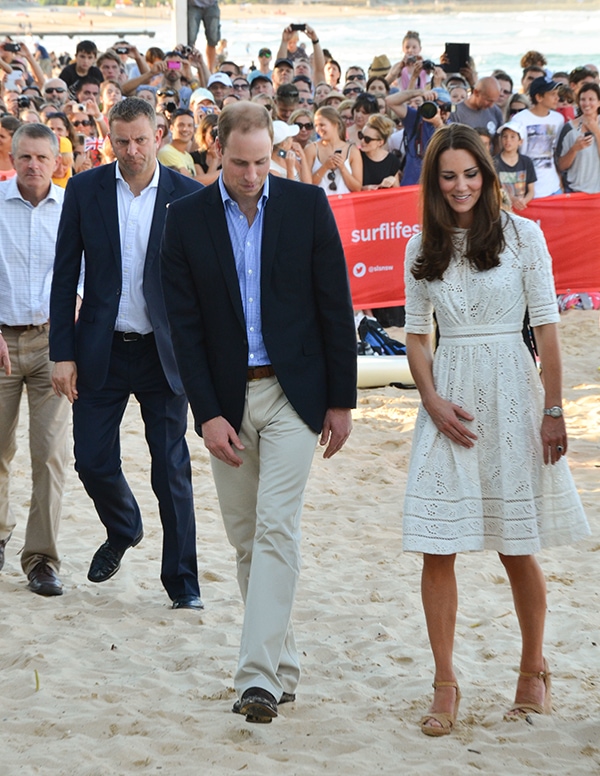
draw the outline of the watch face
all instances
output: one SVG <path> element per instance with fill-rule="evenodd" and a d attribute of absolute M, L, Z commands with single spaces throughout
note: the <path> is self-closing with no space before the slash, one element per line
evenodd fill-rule
<path fill-rule="evenodd" d="M 561 408 L 559 407 L 552 407 L 546 411 L 546 414 L 550 415 L 551 417 L 556 418 L 562 417 L 563 413 Z"/>

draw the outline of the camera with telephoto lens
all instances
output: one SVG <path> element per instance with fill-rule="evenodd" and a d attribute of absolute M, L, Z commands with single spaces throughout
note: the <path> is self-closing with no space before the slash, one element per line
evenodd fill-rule
<path fill-rule="evenodd" d="M 417 109 L 420 116 L 425 119 L 432 119 L 438 112 L 438 107 L 436 103 L 432 101 L 426 101 L 420 105 Z"/>

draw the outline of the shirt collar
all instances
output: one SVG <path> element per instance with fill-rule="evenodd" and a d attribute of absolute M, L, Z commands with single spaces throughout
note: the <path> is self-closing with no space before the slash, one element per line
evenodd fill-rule
<path fill-rule="evenodd" d="M 238 207 L 237 203 L 233 199 L 228 192 L 223 181 L 223 176 L 221 171 L 218 180 L 219 188 L 222 200 L 224 205 L 231 204 Z M 269 197 L 269 190 L 270 176 L 268 174 L 263 187 L 262 195 L 259 199 L 259 207 L 264 206 Z"/>
<path fill-rule="evenodd" d="M 7 181 L 6 193 L 6 200 L 18 199 L 31 206 L 33 206 L 22 195 L 17 184 L 17 176 L 15 175 Z M 60 196 L 61 189 L 51 182 L 48 195 L 40 202 L 38 206 L 48 201 L 52 201 L 60 204 L 62 200 Z"/>
<path fill-rule="evenodd" d="M 142 192 L 152 188 L 158 188 L 160 175 L 160 166 L 157 160 L 154 174 L 148 186 L 143 189 Z M 115 175 L 116 179 L 122 181 L 127 187 L 129 190 L 129 185 L 122 175 L 118 162 L 115 162 Z"/>

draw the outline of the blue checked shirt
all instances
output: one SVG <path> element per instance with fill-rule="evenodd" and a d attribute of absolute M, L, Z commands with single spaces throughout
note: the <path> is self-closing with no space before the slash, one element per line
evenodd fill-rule
<path fill-rule="evenodd" d="M 261 252 L 264 210 L 269 194 L 269 182 L 267 177 L 258 203 L 256 216 L 251 226 L 235 201 L 231 198 L 226 189 L 221 175 L 218 179 L 237 271 L 245 320 L 248 345 L 248 366 L 253 367 L 271 363 L 265 347 L 262 335 L 260 283 L 261 285 Z"/>

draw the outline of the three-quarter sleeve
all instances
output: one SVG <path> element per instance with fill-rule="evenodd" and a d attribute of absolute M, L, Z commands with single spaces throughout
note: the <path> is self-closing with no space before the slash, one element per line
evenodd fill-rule
<path fill-rule="evenodd" d="M 534 222 L 528 221 L 520 224 L 520 240 L 523 244 L 522 261 L 523 280 L 531 327 L 559 322 L 559 314 L 552 270 L 552 262 L 542 230 Z"/>
<path fill-rule="evenodd" d="M 411 271 L 418 256 L 421 243 L 421 234 L 412 237 L 407 244 L 405 256 L 405 293 L 406 297 L 405 310 L 406 317 L 405 326 L 405 333 L 418 334 L 430 334 L 433 329 L 433 306 L 430 299 L 428 289 L 428 281 L 415 279 Z"/>

